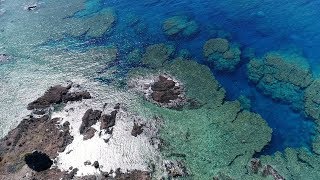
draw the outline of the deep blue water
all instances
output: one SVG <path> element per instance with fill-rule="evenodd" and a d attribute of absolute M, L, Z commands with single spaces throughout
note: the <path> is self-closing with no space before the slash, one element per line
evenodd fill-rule
<path fill-rule="evenodd" d="M 255 50 L 257 56 L 261 56 L 268 51 L 277 50 L 291 50 L 298 51 L 308 59 L 315 73 L 318 74 L 320 54 L 320 20 L 316 17 L 320 17 L 320 1 L 304 0 L 296 0 L 293 2 L 289 0 L 280 1 L 270 0 L 233 1 L 229 0 L 222 1 L 196 0 L 175 1 L 171 0 L 164 1 L 154 0 L 142 1 L 134 0 L 105 0 L 101 2 L 87 2 L 90 9 L 77 13 L 76 16 L 83 16 L 98 11 L 102 6 L 110 7 L 114 7 L 117 13 L 117 22 L 114 30 L 111 34 L 99 39 L 92 39 L 87 42 L 85 46 L 96 45 L 114 45 L 120 50 L 119 55 L 118 62 L 125 73 L 125 69 L 130 68 L 126 64 L 124 56 L 136 47 L 142 49 L 151 44 L 163 42 L 174 44 L 179 52 L 180 49 L 188 49 L 194 58 L 201 63 L 203 62 L 202 48 L 206 40 L 213 37 L 210 33 L 210 27 L 214 26 L 218 26 L 226 31 L 231 33 L 233 42 L 237 42 L 241 45 L 241 49 L 252 48 Z M 252 110 L 260 114 L 268 123 L 273 130 L 272 142 L 259 154 L 271 154 L 277 151 L 282 151 L 287 147 L 303 147 L 310 148 L 311 139 L 314 132 L 313 122 L 304 117 L 301 113 L 293 112 L 287 105 L 272 101 L 271 99 L 262 95 L 252 86 L 247 82 L 245 65 L 242 65 L 235 73 L 224 73 L 212 72 L 227 91 L 227 99 L 232 100 L 236 99 L 241 95 L 246 95 L 252 100 Z M 164 34 L 162 30 L 162 21 L 174 15 L 186 15 L 197 21 L 200 26 L 200 31 L 198 35 L 191 39 L 168 39 Z M 139 27 L 141 31 L 137 32 L 132 28 L 128 28 L 127 23 L 134 14 L 139 20 Z M 242 59 L 243 63 L 248 60 Z"/>

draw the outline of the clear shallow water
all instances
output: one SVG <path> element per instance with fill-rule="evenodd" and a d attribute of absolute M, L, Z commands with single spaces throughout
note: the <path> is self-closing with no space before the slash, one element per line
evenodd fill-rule
<path fill-rule="evenodd" d="M 180 2 L 172 1 L 146 1 L 107 0 L 103 1 L 90 1 L 86 2 L 88 10 L 77 12 L 73 17 L 89 17 L 93 13 L 98 11 L 103 7 L 113 7 L 117 15 L 115 26 L 111 32 L 100 38 L 88 38 L 84 36 L 78 37 L 67 36 L 64 40 L 45 42 L 48 47 L 54 47 L 58 44 L 63 44 L 67 50 L 82 50 L 86 48 L 98 46 L 114 46 L 118 49 L 117 66 L 117 75 L 120 79 L 131 67 L 126 61 L 125 57 L 127 53 L 136 48 L 142 49 L 151 44 L 163 42 L 175 45 L 178 50 L 187 48 L 198 62 L 203 63 L 202 47 L 205 41 L 214 36 L 209 31 L 218 26 L 232 35 L 232 41 L 241 44 L 241 49 L 252 48 L 256 51 L 256 55 L 260 56 L 267 52 L 280 49 L 284 50 L 293 49 L 300 52 L 307 58 L 316 76 L 318 72 L 320 55 L 320 37 L 319 33 L 320 25 L 318 9 L 320 5 L 319 1 L 307 1 L 303 0 L 289 1 L 238 1 L 194 1 L 188 0 Z M 268 123 L 273 130 L 272 142 L 259 154 L 272 154 L 277 151 L 283 151 L 288 147 L 304 147 L 309 149 L 314 132 L 314 123 L 306 118 L 301 114 L 292 111 L 289 106 L 273 101 L 256 90 L 253 86 L 248 83 L 245 66 L 241 66 L 236 72 L 226 73 L 212 72 L 226 90 L 228 100 L 235 100 L 241 95 L 247 95 L 251 100 L 252 110 L 260 114 Z M 175 15 L 187 15 L 199 23 L 200 31 L 196 36 L 190 39 L 169 39 L 163 34 L 162 23 L 165 19 Z M 135 16 L 140 20 L 139 31 L 132 28 L 128 28 L 127 23 Z M 111 65 L 106 63 L 95 72 L 102 75 Z M 107 84 L 109 79 L 97 77 L 95 79 Z M 243 62 L 248 61 L 243 58 Z"/>

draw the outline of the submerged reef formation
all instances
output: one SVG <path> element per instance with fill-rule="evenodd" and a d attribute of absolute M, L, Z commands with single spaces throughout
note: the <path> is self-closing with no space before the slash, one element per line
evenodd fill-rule
<path fill-rule="evenodd" d="M 320 124 L 320 79 L 316 79 L 305 89 L 304 102 L 304 109 L 306 114 L 310 117 L 316 120 L 317 120 L 318 124 Z"/>
<path fill-rule="evenodd" d="M 277 152 L 271 156 L 261 156 L 259 159 L 264 166 L 259 167 L 257 171 L 253 171 L 254 174 L 260 174 L 261 178 L 270 175 L 276 179 L 305 179 L 316 180 L 320 178 L 319 169 L 320 139 L 319 133 L 320 117 L 319 102 L 320 85 L 319 80 L 314 78 L 308 63 L 304 58 L 295 54 L 287 54 L 276 52 L 267 53 L 262 59 L 252 59 L 248 65 L 248 76 L 250 81 L 255 84 L 258 89 L 264 94 L 269 96 L 275 100 L 290 104 L 293 109 L 302 112 L 307 116 L 314 120 L 316 125 L 316 131 L 312 140 L 312 144 L 311 151 L 303 148 L 296 149 L 288 148 L 283 153 Z"/>
<path fill-rule="evenodd" d="M 161 67 L 162 65 L 172 57 L 175 51 L 175 47 L 172 45 L 165 44 L 163 43 L 159 43 L 161 44 L 156 44 L 148 46 L 145 51 L 145 52 L 142 57 L 142 63 L 146 65 L 153 68 Z"/>
<path fill-rule="evenodd" d="M 240 56 L 241 52 L 239 48 L 235 45 L 230 43 L 227 39 L 219 38 L 215 38 L 207 41 L 203 47 L 203 53 L 206 59 L 206 62 L 216 70 L 221 71 L 233 71 L 239 63 L 240 61 Z"/>
<path fill-rule="evenodd" d="M 111 8 L 105 8 L 107 9 L 103 9 L 100 11 L 91 15 L 91 16 L 83 18 L 73 18 L 73 21 L 70 21 L 74 24 L 69 23 L 71 24 L 69 32 L 65 32 L 73 36 L 79 36 L 84 34 L 89 37 L 96 38 L 101 37 L 105 34 L 107 34 L 111 32 L 111 28 L 112 28 L 116 20 L 116 18 L 115 11 Z"/>
<path fill-rule="evenodd" d="M 261 59 L 253 59 L 249 62 L 248 67 L 248 77 L 250 81 L 256 85 L 256 86 L 263 94 L 268 95 L 273 99 L 281 101 L 290 104 L 293 109 L 298 110 L 303 110 L 304 90 L 311 84 L 313 80 L 311 71 L 309 66 L 305 59 L 299 56 L 295 55 L 289 55 L 272 52 L 267 54 Z"/>
<path fill-rule="evenodd" d="M 199 31 L 199 26 L 196 21 L 193 20 L 186 16 L 174 16 L 165 20 L 163 24 L 163 30 L 165 34 L 169 37 L 174 38 L 189 38 L 195 36 Z"/>
<path fill-rule="evenodd" d="M 183 84 L 185 92 L 185 98 L 202 105 L 190 108 L 190 104 L 185 104 L 182 108 L 178 109 L 167 108 L 151 101 L 145 101 L 143 107 L 139 107 L 136 111 L 153 116 L 157 116 L 163 119 L 163 125 L 160 131 L 160 136 L 163 142 L 161 146 L 163 158 L 180 163 L 169 163 L 168 168 L 170 164 L 176 164 L 175 168 L 170 168 L 171 170 L 168 175 L 172 177 L 178 177 L 183 176 L 194 179 L 210 179 L 221 174 L 237 179 L 248 179 L 245 166 L 250 160 L 255 152 L 259 152 L 271 139 L 271 130 L 263 119 L 259 115 L 243 109 L 238 101 L 225 101 L 225 91 L 214 78 L 208 68 L 193 61 L 174 60 L 157 69 L 148 69 L 144 68 L 136 70 L 132 70 L 129 76 L 129 81 L 135 81 L 141 79 L 149 79 L 160 74 L 172 77 L 181 84 Z M 139 90 L 135 86 L 131 86 L 133 90 L 141 94 Z M 147 81 L 140 81 L 142 87 Z"/>

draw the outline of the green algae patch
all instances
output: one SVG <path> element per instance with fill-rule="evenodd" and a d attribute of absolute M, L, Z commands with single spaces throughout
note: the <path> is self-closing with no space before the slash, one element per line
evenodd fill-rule
<path fill-rule="evenodd" d="M 256 175 L 246 175 L 247 169 L 247 165 L 255 152 L 259 152 L 271 139 L 272 130 L 268 126 L 261 116 L 243 109 L 239 101 L 224 101 L 225 91 L 215 79 L 207 67 L 192 61 L 176 60 L 166 64 L 161 68 L 152 70 L 143 68 L 137 69 L 131 72 L 129 78 L 134 78 L 137 76 L 147 77 L 156 74 L 166 73 L 178 80 L 182 83 L 186 93 L 186 97 L 190 99 L 196 99 L 204 105 L 194 109 L 184 108 L 178 110 L 161 107 L 151 102 L 147 101 L 141 100 L 141 106 L 136 107 L 136 111 L 149 117 L 159 117 L 163 120 L 163 124 L 160 129 L 160 137 L 162 140 L 161 152 L 164 159 L 175 160 L 182 161 L 186 167 L 189 175 L 185 178 L 198 179 L 211 179 L 216 176 L 223 177 L 229 177 L 235 179 L 250 179 Z"/>

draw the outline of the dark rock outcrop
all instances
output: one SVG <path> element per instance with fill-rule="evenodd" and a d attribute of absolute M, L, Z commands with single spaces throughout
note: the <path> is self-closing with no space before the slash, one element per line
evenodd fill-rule
<path fill-rule="evenodd" d="M 95 168 L 98 169 L 99 167 L 99 162 L 97 161 L 93 161 L 95 162 L 91 165 Z"/>
<path fill-rule="evenodd" d="M 275 180 L 285 180 L 285 178 L 280 175 L 271 165 L 265 165 L 263 169 L 262 174 L 263 176 L 267 176 L 271 175 L 274 179 Z"/>
<path fill-rule="evenodd" d="M 170 101 L 178 99 L 180 94 L 181 94 L 181 88 L 178 86 L 176 86 L 176 82 L 175 82 L 172 80 L 161 75 L 159 76 L 159 80 L 152 85 L 151 86 L 152 92 L 151 96 L 153 100 L 159 103 L 170 103 Z"/>
<path fill-rule="evenodd" d="M 181 161 L 169 161 L 164 164 L 164 165 L 169 176 L 175 178 L 185 176 L 188 174 L 186 168 Z"/>
<path fill-rule="evenodd" d="M 91 96 L 89 92 L 87 91 L 80 91 L 78 92 L 70 92 L 65 95 L 62 97 L 63 101 L 63 102 L 76 101 L 81 101 L 83 99 L 91 99 Z"/>
<path fill-rule="evenodd" d="M 69 101 L 80 101 L 83 99 L 90 99 L 91 97 L 90 93 L 86 91 L 67 92 L 71 89 L 71 85 L 64 87 L 60 85 L 56 85 L 49 88 L 45 93 L 45 94 L 40 97 L 36 100 L 28 104 L 27 109 L 29 110 L 38 109 L 42 109 L 47 108 L 54 104 L 57 104 L 63 102 L 65 103 Z"/>
<path fill-rule="evenodd" d="M 149 172 L 137 170 L 130 171 L 130 172 L 123 173 L 119 170 L 121 169 L 117 169 L 115 173 L 116 173 L 115 179 L 118 180 L 130 180 L 128 179 L 133 180 L 151 180 L 151 176 Z"/>
<path fill-rule="evenodd" d="M 115 110 L 113 111 L 109 114 L 110 115 L 106 114 L 102 115 L 100 120 L 101 122 L 101 124 L 100 129 L 103 130 L 101 129 L 105 129 L 107 130 L 109 128 L 113 127 L 115 124 L 116 116 L 117 114 L 117 110 Z"/>
<path fill-rule="evenodd" d="M 87 129 L 84 133 L 84 135 L 83 140 L 87 140 L 92 138 L 95 134 L 96 130 L 93 128 L 91 127 Z"/>
<path fill-rule="evenodd" d="M 262 164 L 260 160 L 256 158 L 255 158 L 251 160 L 250 163 L 249 167 L 252 173 L 257 174 L 259 174 L 265 177 L 267 176 L 271 176 L 275 179 L 273 180 L 285 180 L 285 178 L 279 174 L 277 170 L 275 169 L 270 165 L 269 164 L 262 166 Z"/>
<path fill-rule="evenodd" d="M 50 87 L 45 93 L 45 94 L 40 97 L 36 100 L 31 103 L 29 103 L 27 108 L 28 110 L 37 109 L 41 109 L 49 107 L 52 104 L 61 103 L 64 95 L 67 94 L 68 91 L 71 87 L 71 85 L 64 87 L 60 85 L 55 85 L 57 86 Z"/>
<path fill-rule="evenodd" d="M 140 125 L 136 123 L 135 122 L 132 130 L 131 133 L 132 136 L 136 137 L 142 133 L 143 131 L 143 129 L 144 125 L 142 124 Z"/>
<path fill-rule="evenodd" d="M 44 153 L 36 151 L 35 152 L 27 154 L 24 159 L 29 168 L 33 169 L 33 170 L 38 172 L 43 171 L 48 169 L 52 166 L 53 162 L 49 157 L 49 156 Z"/>
<path fill-rule="evenodd" d="M 100 117 L 102 112 L 99 110 L 88 109 L 85 113 L 83 117 L 82 118 L 82 123 L 79 129 L 80 133 L 81 134 L 85 133 L 92 125 L 96 124 Z"/>

